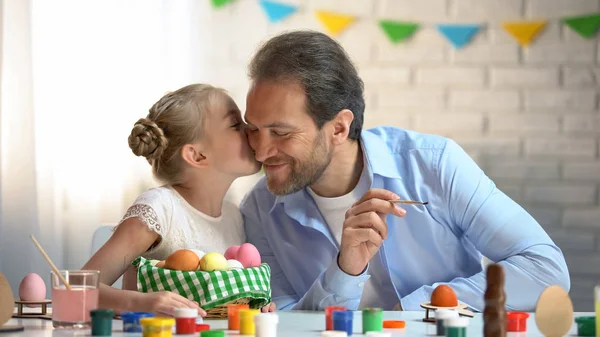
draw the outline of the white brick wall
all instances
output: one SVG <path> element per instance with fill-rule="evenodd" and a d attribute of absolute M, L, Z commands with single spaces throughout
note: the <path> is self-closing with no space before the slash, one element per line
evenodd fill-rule
<path fill-rule="evenodd" d="M 212 36 L 213 44 L 209 50 L 209 58 L 214 66 L 210 71 L 210 81 L 231 90 L 237 102 L 244 110 L 247 85 L 245 66 L 259 42 L 282 31 L 292 29 L 323 29 L 312 11 L 318 9 L 333 10 L 357 16 L 357 22 L 337 38 L 355 61 L 364 80 L 367 105 L 364 126 L 391 125 L 452 137 L 473 157 L 504 192 L 522 204 L 540 223 L 565 253 L 572 277 L 572 295 L 576 310 L 591 310 L 591 287 L 600 280 L 600 190 L 600 114 L 598 107 L 600 80 L 600 55 L 597 38 L 584 39 L 554 19 L 529 47 L 521 48 L 499 25 L 502 20 L 554 18 L 600 11 L 600 0 L 285 0 L 280 1 L 300 5 L 300 11 L 281 23 L 269 24 L 256 1 L 238 1 L 222 10 L 214 11 Z M 465 49 L 456 50 L 438 33 L 433 24 L 440 22 L 480 22 L 488 24 Z M 375 21 L 383 18 L 426 22 L 411 39 L 399 44 L 391 44 Z"/>

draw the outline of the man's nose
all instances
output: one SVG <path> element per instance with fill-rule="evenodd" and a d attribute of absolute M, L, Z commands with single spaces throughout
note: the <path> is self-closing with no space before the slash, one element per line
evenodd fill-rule
<path fill-rule="evenodd" d="M 261 135 L 256 131 L 254 132 L 249 132 L 248 134 L 249 144 L 253 149 L 255 153 L 255 159 L 260 162 L 264 162 L 267 159 L 275 155 L 277 151 L 273 143 L 266 136 Z"/>

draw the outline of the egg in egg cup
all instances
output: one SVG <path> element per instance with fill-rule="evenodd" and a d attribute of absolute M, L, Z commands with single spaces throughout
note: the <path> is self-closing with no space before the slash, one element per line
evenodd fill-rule
<path fill-rule="evenodd" d="M 433 292 L 430 301 L 421 303 L 420 306 L 426 310 L 425 318 L 422 320 L 425 322 L 435 322 L 435 317 L 430 317 L 429 314 L 430 310 L 434 311 L 438 309 L 445 309 L 456 310 L 461 316 L 474 317 L 474 313 L 466 308 L 469 307 L 465 304 L 459 303 L 457 296 L 453 289 L 447 285 L 439 285 Z"/>

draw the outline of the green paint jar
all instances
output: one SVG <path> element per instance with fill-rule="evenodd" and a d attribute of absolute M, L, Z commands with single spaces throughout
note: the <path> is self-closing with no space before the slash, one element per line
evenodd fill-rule
<path fill-rule="evenodd" d="M 383 310 L 380 308 L 366 308 L 362 310 L 362 315 L 363 335 L 370 331 L 377 332 L 383 331 Z"/>
<path fill-rule="evenodd" d="M 445 320 L 446 324 L 445 325 L 445 329 L 446 337 L 467 337 L 467 329 L 469 322 L 467 318 L 460 317 L 458 318 L 454 318 Z"/>
<path fill-rule="evenodd" d="M 91 332 L 92 336 L 112 336 L 112 322 L 114 315 L 114 311 L 105 309 L 99 309 L 90 311 L 90 315 L 92 322 Z"/>
<path fill-rule="evenodd" d="M 583 317 L 579 317 L 575 318 L 575 322 L 577 325 L 577 332 L 578 330 L 577 336 L 596 336 L 596 318 L 593 316 L 581 316 Z"/>

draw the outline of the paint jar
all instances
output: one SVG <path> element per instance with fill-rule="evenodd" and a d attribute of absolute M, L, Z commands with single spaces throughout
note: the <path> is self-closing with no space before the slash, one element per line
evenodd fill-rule
<path fill-rule="evenodd" d="M 249 309 L 249 305 L 247 304 L 232 304 L 227 306 L 228 318 L 228 330 L 233 330 L 238 331 L 240 330 L 240 326 L 239 311 L 242 310 Z"/>
<path fill-rule="evenodd" d="M 341 331 L 345 331 L 350 337 L 353 332 L 353 311 L 335 311 L 332 313 L 333 323 L 333 330 Z"/>
<path fill-rule="evenodd" d="M 244 309 L 240 310 L 239 309 L 240 335 L 255 335 L 255 330 L 256 332 L 254 321 L 254 316 L 260 313 L 260 311 L 256 309 Z"/>
<path fill-rule="evenodd" d="M 530 315 L 525 312 L 507 312 L 507 332 L 522 332 L 527 331 L 527 320 Z"/>
<path fill-rule="evenodd" d="M 255 329 L 256 333 L 256 337 L 276 337 L 277 333 L 278 315 L 274 313 L 261 313 L 254 316 Z"/>
<path fill-rule="evenodd" d="M 142 326 L 142 333 L 143 337 L 172 337 L 172 329 L 175 324 L 175 320 L 171 318 L 154 317 L 152 318 L 143 318 L 139 320 Z"/>
<path fill-rule="evenodd" d="M 445 334 L 445 323 L 447 319 L 459 318 L 459 314 L 457 311 L 449 309 L 437 309 L 435 312 L 436 330 L 436 334 L 439 336 L 444 336 Z"/>
<path fill-rule="evenodd" d="M 585 316 L 581 317 L 577 317 L 575 318 L 575 322 L 577 325 L 577 336 L 585 336 L 587 337 L 592 336 L 596 336 L 596 321 L 595 323 L 596 318 L 593 316 Z"/>
<path fill-rule="evenodd" d="M 196 319 L 198 316 L 198 310 L 191 308 L 176 308 L 173 313 L 176 323 L 176 334 L 181 335 L 192 334 L 196 334 Z"/>
<path fill-rule="evenodd" d="M 92 327 L 91 328 L 91 332 L 92 336 L 112 336 L 112 322 L 114 315 L 114 310 L 98 309 L 96 310 L 91 310 L 90 313 Z"/>
<path fill-rule="evenodd" d="M 445 320 L 445 337 L 467 337 L 467 328 L 469 323 L 468 319 L 463 317 L 455 318 Z"/>
<path fill-rule="evenodd" d="M 380 308 L 366 308 L 362 310 L 362 318 L 363 334 L 373 331 L 374 332 L 378 332 L 383 331 L 383 310 Z"/>
<path fill-rule="evenodd" d="M 142 333 L 142 328 L 140 323 L 140 319 L 145 318 L 149 318 L 154 317 L 154 314 L 149 312 L 122 312 L 121 316 L 123 323 L 123 333 Z"/>
<path fill-rule="evenodd" d="M 346 311 L 346 307 L 342 306 L 329 306 L 325 308 L 326 326 L 326 330 L 333 330 L 333 324 L 332 313 L 335 311 Z"/>

